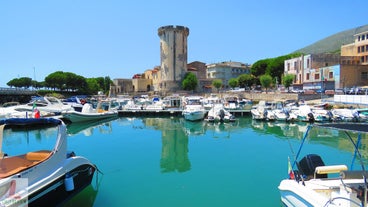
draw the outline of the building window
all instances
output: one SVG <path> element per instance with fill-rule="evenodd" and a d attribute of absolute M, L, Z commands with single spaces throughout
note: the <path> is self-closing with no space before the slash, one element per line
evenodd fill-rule
<path fill-rule="evenodd" d="M 362 40 L 365 40 L 365 35 L 362 35 Z"/>
<path fill-rule="evenodd" d="M 306 80 L 309 80 L 310 78 L 310 73 L 307 73 L 306 76 Z"/>
<path fill-rule="evenodd" d="M 364 80 L 368 80 L 368 72 L 362 72 L 361 75 L 361 79 Z"/>
<path fill-rule="evenodd" d="M 290 63 L 288 61 L 287 66 L 287 71 L 290 71 Z"/>
<path fill-rule="evenodd" d="M 307 59 L 307 68 L 310 68 L 310 59 Z"/>
<path fill-rule="evenodd" d="M 362 63 L 366 62 L 363 60 L 365 59 L 364 56 L 361 56 L 361 63 Z"/>
<path fill-rule="evenodd" d="M 357 47 L 357 52 L 360 53 L 360 47 Z"/>
<path fill-rule="evenodd" d="M 333 72 L 329 72 L 329 77 L 327 78 L 332 79 L 333 79 Z"/>
<path fill-rule="evenodd" d="M 318 73 L 316 73 L 314 77 L 315 80 L 319 80 L 320 78 L 320 74 Z"/>

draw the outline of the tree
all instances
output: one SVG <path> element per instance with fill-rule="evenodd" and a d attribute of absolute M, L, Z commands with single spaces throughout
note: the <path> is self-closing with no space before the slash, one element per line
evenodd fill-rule
<path fill-rule="evenodd" d="M 266 70 L 268 65 L 270 61 L 270 59 L 262 59 L 264 60 L 260 60 L 254 63 L 251 67 L 251 74 L 255 76 L 256 77 L 260 76 L 266 73 Z"/>
<path fill-rule="evenodd" d="M 255 77 L 250 74 L 243 74 L 238 77 L 238 82 L 240 87 L 243 88 L 249 87 L 250 88 L 253 84 L 255 79 L 253 78 Z"/>
<path fill-rule="evenodd" d="M 258 77 L 265 74 L 269 74 L 271 76 L 275 78 L 277 77 L 279 81 L 284 73 L 284 64 L 285 60 L 291 59 L 303 55 L 300 53 L 293 53 L 288 55 L 280 56 L 275 58 L 271 58 L 260 60 L 254 63 L 251 68 L 251 74 L 255 76 L 256 77 Z"/>
<path fill-rule="evenodd" d="M 212 85 L 218 90 L 219 93 L 219 90 L 222 86 L 223 85 L 222 80 L 218 79 L 216 79 L 212 81 Z"/>
<path fill-rule="evenodd" d="M 294 75 L 290 74 L 287 74 L 283 76 L 282 79 L 282 83 L 288 90 L 289 92 L 289 87 L 290 87 L 294 79 Z"/>
<path fill-rule="evenodd" d="M 182 88 L 185 90 L 192 91 L 196 89 L 198 84 L 198 81 L 196 75 L 190 72 L 189 72 L 187 73 L 186 73 L 182 82 Z"/>
<path fill-rule="evenodd" d="M 235 87 L 239 86 L 238 79 L 236 78 L 231 78 L 228 82 L 228 83 L 231 88 L 235 88 Z"/>
<path fill-rule="evenodd" d="M 97 94 L 100 89 L 99 83 L 98 82 L 96 78 L 87 78 L 86 81 L 87 86 L 85 90 L 85 93 L 90 94 Z"/>
<path fill-rule="evenodd" d="M 63 90 L 64 85 L 66 84 L 66 76 L 63 71 L 57 71 L 55 72 L 50 74 L 46 77 L 45 78 L 45 82 L 46 86 L 47 86 L 55 90 L 56 89 Z"/>
<path fill-rule="evenodd" d="M 270 75 L 266 74 L 261 76 L 260 75 L 260 80 L 261 84 L 265 89 L 266 87 L 266 92 L 267 94 L 267 90 L 271 85 L 272 81 L 272 77 Z"/>
<path fill-rule="evenodd" d="M 22 88 L 20 87 L 26 88 L 30 88 L 28 87 L 32 86 L 32 79 L 28 77 L 20 77 L 22 78 L 17 78 L 13 79 L 7 83 L 8 86 L 13 87 Z"/>

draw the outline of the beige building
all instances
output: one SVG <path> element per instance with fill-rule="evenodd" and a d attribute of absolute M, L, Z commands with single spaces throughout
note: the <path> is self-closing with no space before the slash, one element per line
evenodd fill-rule
<path fill-rule="evenodd" d="M 342 46 L 341 49 L 341 65 L 340 88 L 348 87 L 363 86 L 368 86 L 368 31 L 367 31 L 354 35 L 355 39 L 354 43 Z"/>
<path fill-rule="evenodd" d="M 285 60 L 284 65 L 284 74 L 292 74 L 295 76 L 293 84 L 293 88 L 304 89 L 312 89 L 329 88 L 334 88 L 334 79 L 329 77 L 334 77 L 335 75 L 326 71 L 335 71 L 337 67 L 332 67 L 340 64 L 340 54 L 309 54 L 307 55 L 302 55 L 293 59 Z M 325 67 L 327 69 L 321 69 Z"/>

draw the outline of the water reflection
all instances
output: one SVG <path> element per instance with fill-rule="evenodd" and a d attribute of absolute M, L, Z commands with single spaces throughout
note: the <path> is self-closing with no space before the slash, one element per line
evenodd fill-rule
<path fill-rule="evenodd" d="M 254 120 L 252 120 L 251 127 L 259 133 L 264 134 L 271 134 L 281 139 L 297 139 L 301 140 L 305 135 L 309 123 L 303 122 L 292 123 L 282 122 L 269 122 Z M 313 127 L 308 134 L 307 141 L 312 144 L 320 144 L 341 150 L 342 151 L 348 152 L 353 154 L 355 150 L 354 147 L 344 131 L 334 129 L 318 127 Z M 359 148 L 363 158 L 368 160 L 368 151 L 366 150 L 368 145 L 368 134 L 362 134 L 362 139 Z M 350 133 L 354 141 L 356 142 L 358 138 L 358 133 Z"/>
<path fill-rule="evenodd" d="M 309 125 L 305 122 L 296 123 L 280 122 L 270 122 L 266 121 L 252 120 L 251 126 L 254 130 L 258 132 L 258 133 L 271 134 L 275 135 L 275 136 L 283 139 L 286 138 L 292 138 L 301 139 L 303 136 L 308 126 Z"/>
<path fill-rule="evenodd" d="M 66 203 L 62 204 L 62 206 L 67 207 L 71 207 L 75 206 L 82 207 L 92 207 L 94 204 L 95 200 L 97 196 L 98 190 L 91 184 L 84 189 L 76 195 L 71 198 L 71 199 L 66 201 Z"/>
<path fill-rule="evenodd" d="M 183 119 L 182 120 L 183 128 L 185 132 L 188 136 L 199 136 L 205 134 L 205 125 L 206 123 L 202 121 L 192 122 L 194 121 L 187 121 Z"/>
<path fill-rule="evenodd" d="M 111 119 L 106 119 L 97 121 L 89 122 L 83 122 L 71 123 L 67 125 L 67 133 L 70 135 L 75 135 L 81 133 L 82 133 L 86 136 L 90 136 L 93 135 L 95 129 L 98 129 L 100 133 L 108 134 L 112 132 L 112 128 L 111 124 L 114 119 L 115 121 L 115 118 Z"/>
<path fill-rule="evenodd" d="M 160 164 L 161 172 L 165 173 L 170 172 L 185 172 L 191 170 L 191 163 L 188 156 L 189 146 L 189 137 L 198 137 L 206 134 L 207 133 L 213 133 L 212 138 L 230 138 L 231 132 L 237 129 L 239 130 L 244 127 L 247 123 L 246 121 L 242 122 L 224 123 L 210 123 L 202 121 L 198 122 L 193 122 L 185 120 L 182 118 L 173 118 L 169 119 L 163 118 L 145 118 L 141 120 L 144 124 L 144 127 L 151 127 L 161 131 L 162 135 L 161 139 L 162 145 Z M 133 124 L 133 128 L 144 128 L 141 126 L 137 126 Z"/>

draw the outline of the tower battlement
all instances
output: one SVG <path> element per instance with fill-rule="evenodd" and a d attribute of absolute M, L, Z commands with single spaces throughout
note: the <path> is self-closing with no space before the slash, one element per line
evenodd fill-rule
<path fill-rule="evenodd" d="M 167 26 L 163 26 L 158 29 L 158 35 L 160 36 L 164 34 L 166 32 L 170 32 L 172 31 L 185 33 L 183 34 L 187 36 L 189 35 L 189 28 L 183 26 L 175 25 L 169 25 Z"/>

